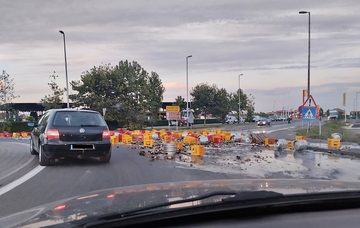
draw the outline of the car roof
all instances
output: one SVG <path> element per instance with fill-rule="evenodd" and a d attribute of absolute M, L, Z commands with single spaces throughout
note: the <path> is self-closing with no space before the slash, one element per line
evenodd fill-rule
<path fill-rule="evenodd" d="M 86 112 L 99 113 L 99 112 L 92 110 L 78 109 L 79 110 L 75 109 L 50 109 L 47 111 L 56 112 L 60 112 L 64 111 L 69 112 Z"/>

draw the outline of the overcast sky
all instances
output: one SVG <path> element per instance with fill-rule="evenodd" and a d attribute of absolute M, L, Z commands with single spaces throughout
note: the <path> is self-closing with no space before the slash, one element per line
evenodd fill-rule
<path fill-rule="evenodd" d="M 66 40 L 69 80 L 78 80 L 82 72 L 105 63 L 117 64 L 121 60 L 137 61 L 149 72 L 154 71 L 158 73 L 165 87 L 164 101 L 173 101 L 178 94 L 186 98 L 186 56 L 193 55 L 189 60 L 189 88 L 203 82 L 216 85 L 220 88 L 226 88 L 228 92 L 235 92 L 238 88 L 238 74 L 244 74 L 241 78 L 241 87 L 247 94 L 251 93 L 255 97 L 256 111 L 272 111 L 274 107 L 279 111 L 282 107 L 297 108 L 302 104 L 302 90 L 307 88 L 308 16 L 298 14 L 302 10 L 311 11 L 311 93 L 318 104 L 325 109 L 338 107 L 342 109 L 342 93 L 347 92 L 347 110 L 353 110 L 356 92 L 360 91 L 360 0 L 354 0 L 228 0 L 194 0 L 190 1 L 170 0 L 135 0 L 131 1 L 113 0 L 60 1 L 44 0 L 0 0 L 0 70 L 5 70 L 15 81 L 15 93 L 21 96 L 13 102 L 37 102 L 51 92 L 48 86 L 49 76 L 55 71 L 59 76 L 58 84 L 65 87 L 65 78 L 63 44 L 63 36 L 57 31 L 62 30 L 66 33 Z M 360 110 L 360 95 L 358 105 Z"/>

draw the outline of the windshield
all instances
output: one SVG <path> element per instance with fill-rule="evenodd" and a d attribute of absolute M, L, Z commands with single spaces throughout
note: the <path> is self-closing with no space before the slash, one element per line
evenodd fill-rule
<path fill-rule="evenodd" d="M 216 191 L 217 184 L 211 190 L 202 185 L 208 181 L 243 181 L 234 187 L 220 190 L 249 191 L 266 190 L 308 193 L 334 189 L 333 183 L 358 183 L 360 178 L 360 116 L 359 61 L 360 45 L 358 20 L 360 1 L 311 1 L 301 2 L 293 0 L 193 1 L 151 1 L 145 0 L 123 1 L 73 1 L 66 3 L 58 0 L 48 1 L 33 0 L 29 1 L 3 1 L 0 8 L 2 18 L 0 46 L 0 218 L 49 203 L 57 202 L 46 215 L 72 220 L 95 216 L 102 210 L 104 214 L 148 206 L 164 201 L 187 199 Z M 172 187 L 185 181 L 197 183 L 185 188 L 157 190 L 159 183 Z M 323 181 L 319 184 L 298 185 L 302 181 Z M 140 185 L 146 190 L 133 193 L 131 187 Z M 108 189 L 106 194 L 93 192 Z M 201 203 L 211 202 L 202 199 Z"/>
<path fill-rule="evenodd" d="M 87 112 L 62 111 L 58 112 L 54 115 L 53 125 L 56 126 L 86 126 L 106 126 L 106 123 L 103 118 L 99 113 Z"/>

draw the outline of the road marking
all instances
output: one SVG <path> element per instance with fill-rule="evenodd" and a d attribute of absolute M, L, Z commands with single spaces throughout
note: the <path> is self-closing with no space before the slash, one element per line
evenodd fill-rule
<path fill-rule="evenodd" d="M 5 178 L 17 172 L 28 165 L 29 164 L 35 159 L 37 158 L 35 157 L 30 158 L 27 162 L 26 162 L 22 165 L 14 170 L 8 173 L 4 176 L 1 177 L 0 180 Z"/>
<path fill-rule="evenodd" d="M 11 190 L 25 182 L 33 177 L 45 168 L 45 166 L 38 166 L 36 167 L 26 174 L 18 179 L 0 188 L 0 196 Z"/>

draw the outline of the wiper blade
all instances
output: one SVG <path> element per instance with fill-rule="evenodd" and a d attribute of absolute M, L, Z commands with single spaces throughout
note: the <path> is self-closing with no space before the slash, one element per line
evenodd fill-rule
<path fill-rule="evenodd" d="M 270 199 L 276 198 L 280 198 L 284 197 L 284 194 L 272 191 L 269 191 L 264 190 L 260 191 L 245 191 L 237 193 L 234 197 L 230 197 L 222 200 L 223 202 L 227 202 L 251 200 Z"/>
<path fill-rule="evenodd" d="M 136 214 L 139 212 L 147 211 L 159 208 L 173 205 L 197 201 L 210 198 L 216 196 L 235 196 L 233 197 L 228 197 L 222 200 L 223 202 L 238 201 L 243 201 L 255 199 L 259 200 L 263 199 L 267 199 L 283 197 L 283 194 L 271 191 L 244 191 L 240 192 L 222 191 L 213 192 L 192 198 L 185 199 L 162 203 L 154 205 L 127 211 L 119 214 L 115 214 L 102 217 L 100 220 L 109 220 L 118 218 L 122 218 Z"/>
<path fill-rule="evenodd" d="M 163 207 L 179 204 L 185 203 L 192 202 L 205 199 L 216 196 L 227 195 L 236 195 L 237 193 L 238 192 L 222 191 L 215 191 L 217 192 L 213 192 L 192 198 L 185 199 L 168 202 L 161 203 L 154 205 L 131 210 L 118 214 L 113 215 L 105 216 L 99 219 L 103 219 L 107 220 L 111 219 L 127 217 L 128 216 L 133 215 L 139 212 L 146 211 Z"/>

